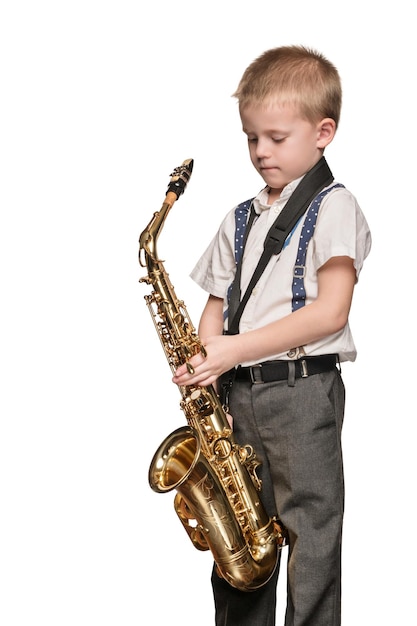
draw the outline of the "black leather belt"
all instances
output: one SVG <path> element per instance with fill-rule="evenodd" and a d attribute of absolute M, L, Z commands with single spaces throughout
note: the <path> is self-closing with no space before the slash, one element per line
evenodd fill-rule
<path fill-rule="evenodd" d="M 239 366 L 236 370 L 234 380 L 250 382 L 254 384 L 285 380 L 291 375 L 297 378 L 303 378 L 312 375 L 332 370 L 339 362 L 338 355 L 327 355 L 312 357 L 306 357 L 293 361 L 278 360 L 276 361 L 268 361 L 251 366 L 245 367 Z M 290 372 L 293 363 L 295 371 Z"/>

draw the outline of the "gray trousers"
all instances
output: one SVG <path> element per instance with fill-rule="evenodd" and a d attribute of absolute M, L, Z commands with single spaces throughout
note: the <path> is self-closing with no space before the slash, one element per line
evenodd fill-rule
<path fill-rule="evenodd" d="M 242 445 L 251 444 L 262 464 L 257 473 L 262 478 L 262 500 L 270 516 L 277 514 L 289 532 L 287 579 L 287 602 L 285 626 L 339 626 L 341 622 L 341 546 L 344 500 L 344 487 L 341 438 L 345 399 L 344 385 L 337 368 L 329 372 L 298 379 L 292 387 L 285 381 L 255 384 L 239 381 L 234 383 L 230 397 L 230 411 L 234 419 L 235 440 Z M 276 590 L 280 565 L 269 582 L 255 592 L 242 592 L 234 589 L 213 571 L 212 582 L 216 612 L 216 626 L 275 626 Z"/>

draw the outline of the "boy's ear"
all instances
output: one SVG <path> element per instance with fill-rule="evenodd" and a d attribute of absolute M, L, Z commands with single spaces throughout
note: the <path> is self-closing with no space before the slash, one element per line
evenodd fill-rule
<path fill-rule="evenodd" d="M 323 149 L 329 144 L 330 144 L 334 137 L 336 132 L 336 125 L 335 121 L 331 118 L 323 118 L 318 125 L 317 129 L 318 133 L 317 138 L 317 147 Z"/>

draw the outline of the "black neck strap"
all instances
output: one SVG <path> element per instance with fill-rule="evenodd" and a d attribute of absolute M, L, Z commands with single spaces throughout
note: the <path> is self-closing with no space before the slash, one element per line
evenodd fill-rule
<path fill-rule="evenodd" d="M 266 236 L 263 252 L 245 293 L 241 301 L 240 279 L 243 254 L 236 269 L 236 273 L 231 292 L 229 307 L 229 321 L 227 334 L 238 334 L 240 318 L 254 287 L 262 274 L 272 255 L 279 254 L 289 233 L 306 210 L 319 192 L 333 181 L 333 176 L 323 155 L 313 168 L 309 170 L 296 188 Z M 245 242 L 250 227 L 254 219 L 252 219 L 245 234 Z"/>

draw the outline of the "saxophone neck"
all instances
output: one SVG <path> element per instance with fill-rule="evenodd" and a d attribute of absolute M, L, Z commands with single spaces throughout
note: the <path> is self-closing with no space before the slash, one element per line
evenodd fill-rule
<path fill-rule="evenodd" d="M 174 203 L 184 191 L 192 173 L 193 165 L 193 159 L 187 159 L 178 167 L 172 172 L 165 199 L 160 210 L 154 214 L 151 220 L 140 236 L 139 241 L 139 262 L 142 267 L 146 267 L 147 262 L 158 262 L 157 245 L 157 241 L 167 216 Z"/>
<path fill-rule="evenodd" d="M 157 245 L 157 241 L 169 211 L 176 199 L 175 194 L 169 192 L 160 210 L 154 214 L 151 220 L 147 226 L 142 232 L 139 239 L 139 263 L 143 268 L 147 265 L 146 261 L 158 262 Z"/>

